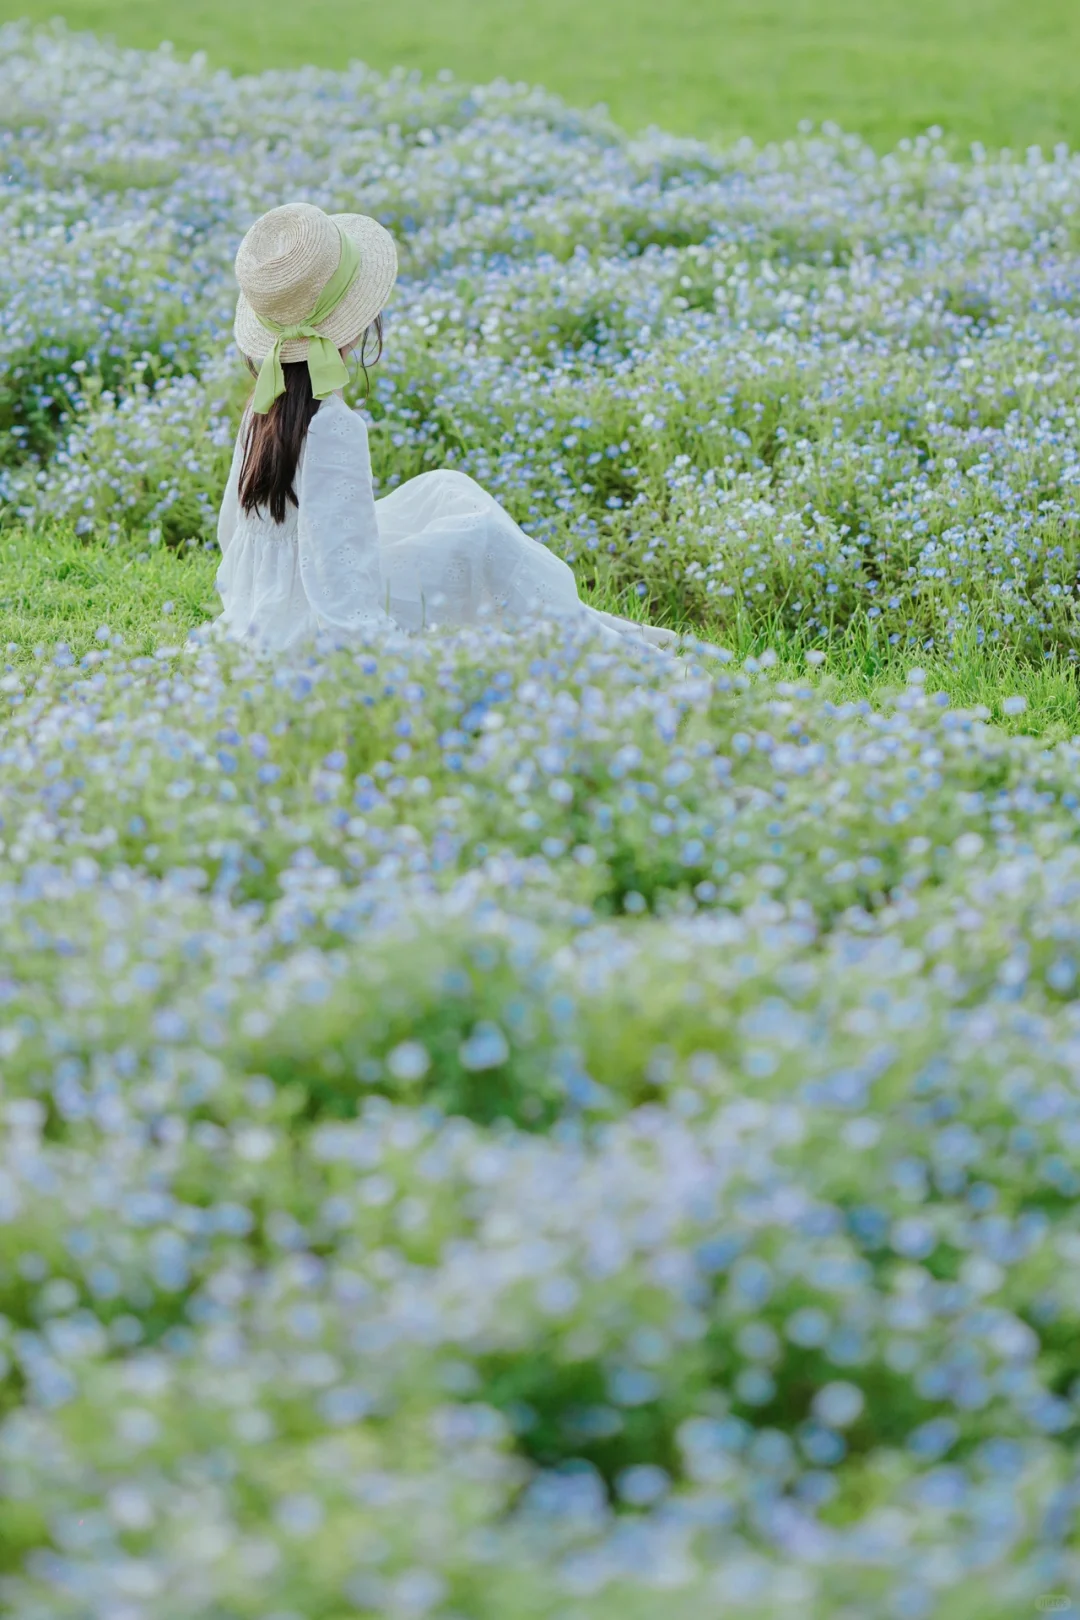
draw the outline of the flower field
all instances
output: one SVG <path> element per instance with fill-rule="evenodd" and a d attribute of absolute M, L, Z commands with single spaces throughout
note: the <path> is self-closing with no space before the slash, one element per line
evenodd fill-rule
<path fill-rule="evenodd" d="M 14 26 L 1 30 L 0 614 L 10 630 L 0 701 L 0 1606 L 21 1620 L 782 1620 L 1010 1620 L 1080 1593 L 1080 738 L 1026 736 L 1028 694 L 1073 693 L 1077 633 L 1080 158 L 954 156 L 928 139 L 883 158 L 834 133 L 720 151 L 656 134 L 637 142 L 537 91 L 306 70 L 248 79 Z M 381 488 L 436 464 L 464 467 L 573 564 L 590 599 L 703 635 L 677 658 L 549 624 L 327 645 L 276 666 L 195 630 L 214 589 L 213 517 L 247 380 L 229 346 L 234 245 L 260 210 L 297 196 L 374 212 L 398 235 L 404 265 L 368 407 Z M 28 557 L 76 581 L 63 635 L 37 642 Z M 1008 667 L 1015 681 L 983 709 L 950 697 L 950 672 Z M 94 610 L 109 588 L 135 603 L 126 633 Z M 856 698 L 854 668 L 909 677 Z"/>

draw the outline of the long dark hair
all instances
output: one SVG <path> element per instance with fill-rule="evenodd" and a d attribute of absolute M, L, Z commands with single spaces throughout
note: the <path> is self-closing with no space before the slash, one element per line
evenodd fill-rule
<path fill-rule="evenodd" d="M 264 415 L 250 414 L 239 481 L 239 499 L 242 510 L 249 514 L 265 508 L 274 523 L 284 523 L 288 505 L 298 506 L 295 488 L 296 469 L 309 427 L 321 404 L 312 394 L 307 361 L 282 363 L 285 391 Z M 359 362 L 365 378 L 366 394 L 371 395 L 368 368 L 381 358 L 383 341 L 381 316 L 377 316 L 360 340 Z M 367 357 L 368 342 L 373 337 L 377 346 L 374 355 Z M 257 376 L 256 367 L 247 359 L 248 368 Z"/>

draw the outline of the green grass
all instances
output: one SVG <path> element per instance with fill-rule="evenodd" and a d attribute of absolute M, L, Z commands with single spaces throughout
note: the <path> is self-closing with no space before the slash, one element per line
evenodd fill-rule
<path fill-rule="evenodd" d="M 66 529 L 31 534 L 19 529 L 0 534 L 0 652 L 8 669 L 27 669 L 62 641 L 77 659 L 100 647 L 105 628 L 132 654 L 149 654 L 162 644 L 183 642 L 189 630 L 221 610 L 213 584 L 219 556 L 193 544 L 178 551 L 162 546 L 148 550 L 136 539 L 106 549 L 88 545 Z M 949 655 L 914 656 L 876 640 L 859 625 L 832 643 L 823 659 L 809 670 L 803 645 L 781 631 L 766 638 L 749 630 L 728 638 L 728 649 L 739 662 L 762 660 L 777 678 L 823 684 L 835 701 L 885 703 L 910 686 L 947 695 L 951 706 L 978 710 L 1008 733 L 1039 736 L 1048 744 L 1080 735 L 1080 679 L 1076 667 L 1060 656 L 1036 665 L 1005 646 L 958 642 Z M 584 592 L 584 598 L 599 608 L 634 615 L 634 602 L 602 591 Z M 1006 701 L 1022 696 L 1026 707 L 1007 713 Z"/>
<path fill-rule="evenodd" d="M 544 84 L 579 105 L 605 101 L 616 118 L 632 128 L 654 122 L 677 132 L 783 138 L 803 119 L 835 121 L 885 146 L 937 123 L 958 140 L 1017 147 L 1080 140 L 1080 97 L 1076 93 L 1076 63 L 1080 55 L 1080 7 L 1075 0 L 673 0 L 541 0 L 398 0 L 388 7 L 369 0 L 232 0 L 188 0 L 3 0 L 0 20 L 28 16 L 41 23 L 60 13 L 73 26 L 112 35 L 122 43 L 151 48 L 167 37 L 184 53 L 205 50 L 213 61 L 239 71 L 313 63 L 336 68 L 357 57 L 384 71 L 398 64 L 430 73 L 446 67 L 470 81 L 502 76 Z"/>

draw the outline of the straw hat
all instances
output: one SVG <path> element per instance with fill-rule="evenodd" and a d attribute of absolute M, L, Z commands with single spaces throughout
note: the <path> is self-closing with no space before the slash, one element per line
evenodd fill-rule
<path fill-rule="evenodd" d="M 261 314 L 280 326 L 298 324 L 310 316 L 323 289 L 338 269 L 342 251 L 338 226 L 359 248 L 360 265 L 354 280 L 337 307 L 315 330 L 339 348 L 357 338 L 383 308 L 397 277 L 397 257 L 393 238 L 376 220 L 360 214 L 328 214 L 307 202 L 280 206 L 263 215 L 246 234 L 236 255 L 235 268 L 240 288 L 233 333 L 240 351 L 258 365 L 272 350 L 276 337 L 259 320 Z M 304 360 L 308 356 L 309 339 L 291 339 L 281 344 L 280 357 L 285 363 Z"/>

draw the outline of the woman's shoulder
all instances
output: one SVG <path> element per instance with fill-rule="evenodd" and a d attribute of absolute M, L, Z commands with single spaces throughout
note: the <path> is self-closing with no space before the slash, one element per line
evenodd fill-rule
<path fill-rule="evenodd" d="M 363 418 L 335 393 L 322 400 L 309 428 L 309 436 L 313 434 L 318 438 L 331 436 L 340 438 L 367 439 L 367 429 Z"/>

